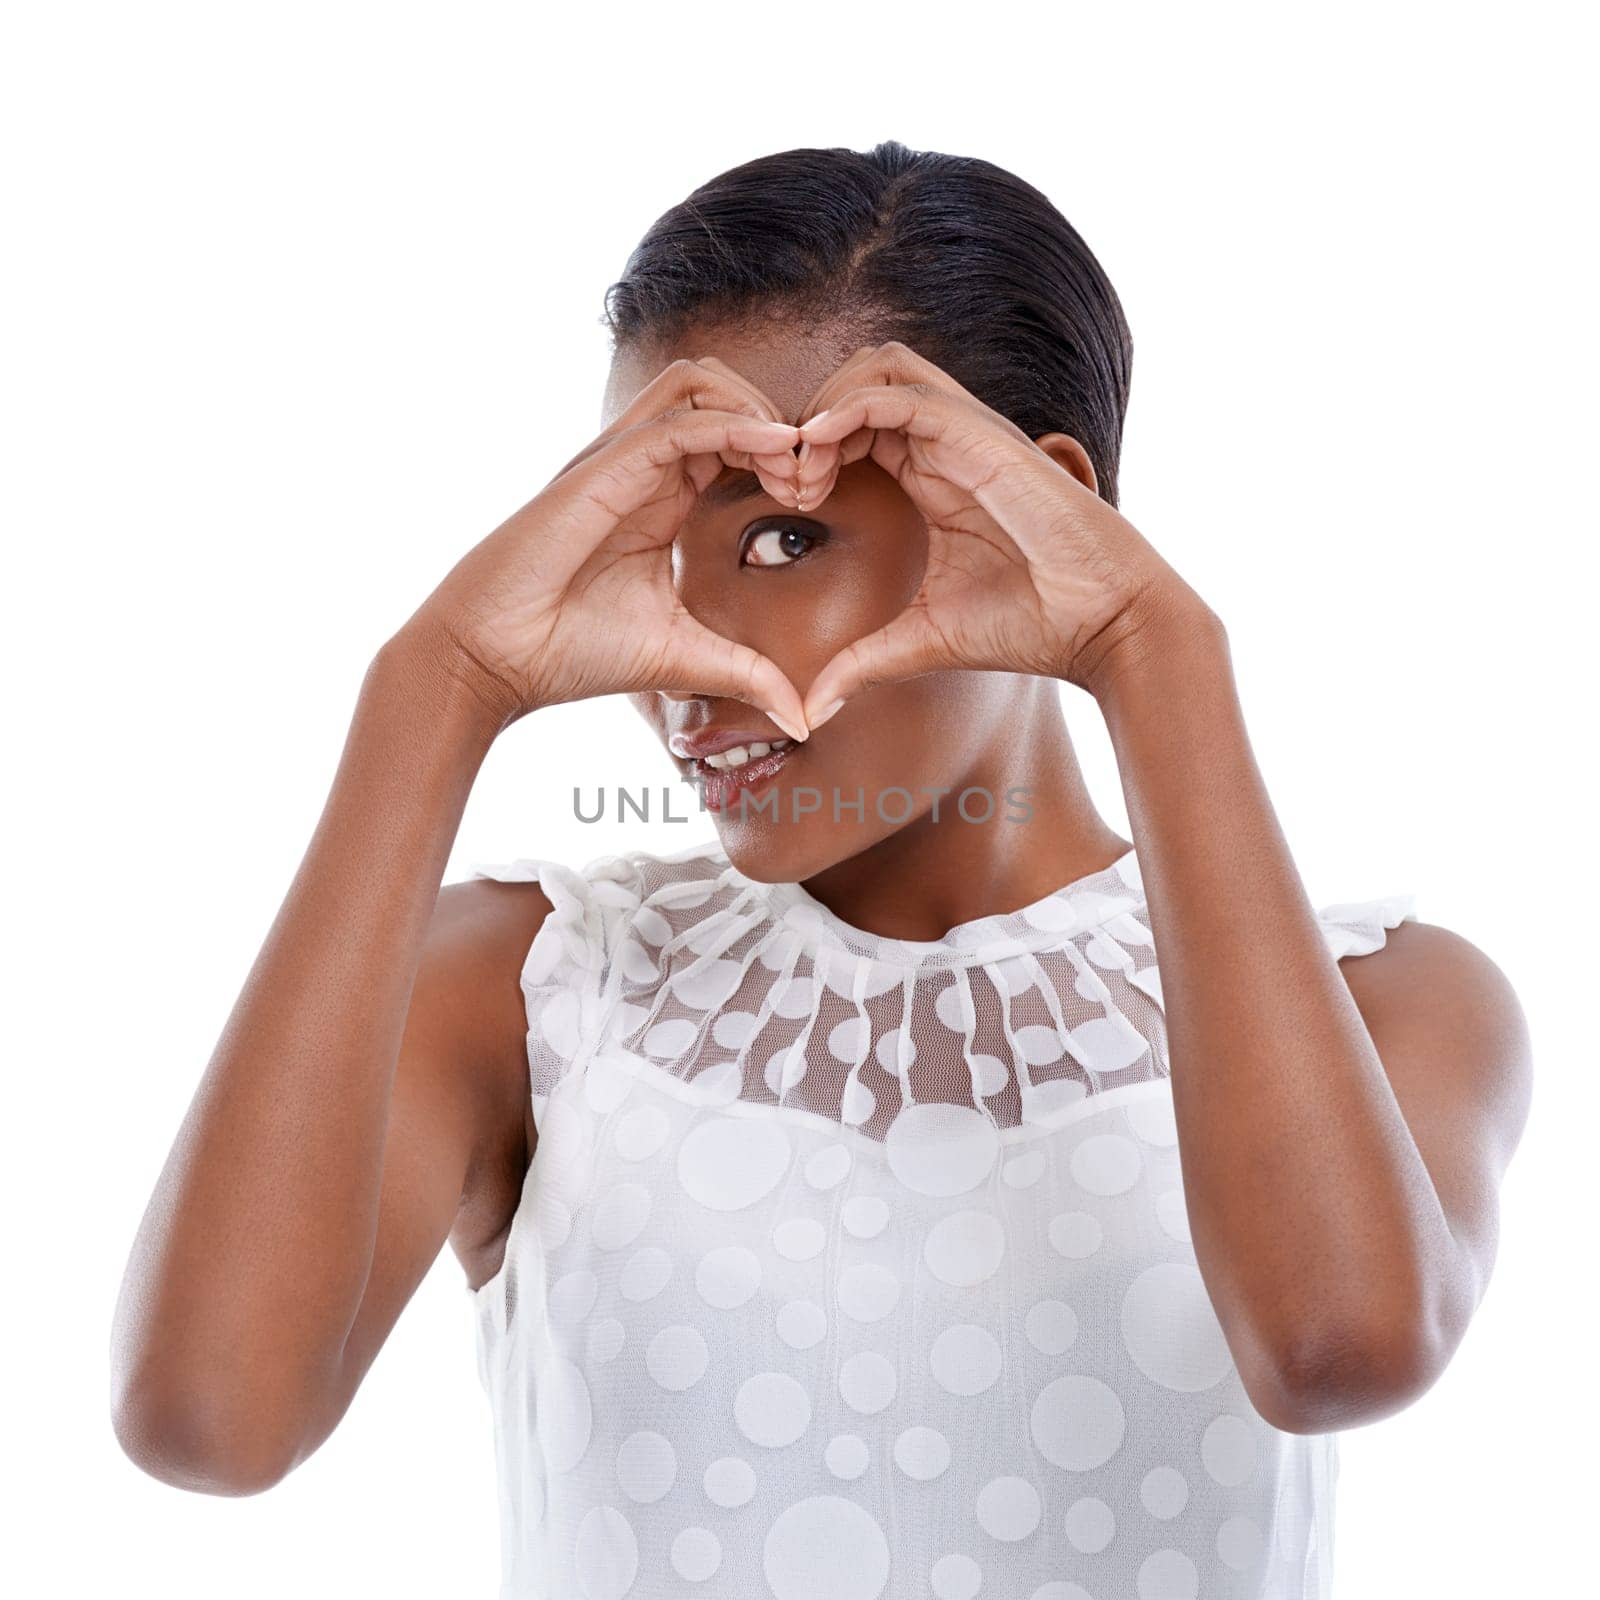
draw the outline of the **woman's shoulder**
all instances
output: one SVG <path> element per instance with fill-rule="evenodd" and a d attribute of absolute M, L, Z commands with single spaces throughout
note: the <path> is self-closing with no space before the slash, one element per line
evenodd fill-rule
<path fill-rule="evenodd" d="M 549 907 L 539 934 L 550 928 L 551 959 L 562 955 L 588 967 L 607 962 L 631 930 L 653 944 L 716 911 L 737 887 L 730 863 L 719 841 L 713 838 L 667 854 L 640 848 L 599 854 L 575 864 L 542 857 L 521 857 L 503 862 L 474 864 L 469 882 L 492 894 L 489 885 L 535 885 Z"/>
<path fill-rule="evenodd" d="M 562 861 L 546 857 L 520 857 L 505 861 L 473 863 L 469 883 L 488 881 L 509 884 L 535 883 L 555 906 L 576 898 L 618 907 L 645 900 L 677 885 L 702 885 L 711 890 L 728 875 L 730 863 L 719 841 L 713 838 L 668 854 L 641 849 L 602 853 L 579 861 Z"/>

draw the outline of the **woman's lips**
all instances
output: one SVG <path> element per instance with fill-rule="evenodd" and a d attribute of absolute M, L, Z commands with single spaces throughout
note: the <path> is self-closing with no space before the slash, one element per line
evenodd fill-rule
<path fill-rule="evenodd" d="M 709 766 L 703 758 L 691 762 L 691 770 L 700 786 L 706 809 L 717 813 L 738 804 L 740 791 L 752 791 L 762 786 L 780 770 L 795 752 L 797 747 L 791 745 L 750 760 L 738 767 L 720 769 Z M 755 807 L 745 807 L 747 811 L 754 812 Z"/>

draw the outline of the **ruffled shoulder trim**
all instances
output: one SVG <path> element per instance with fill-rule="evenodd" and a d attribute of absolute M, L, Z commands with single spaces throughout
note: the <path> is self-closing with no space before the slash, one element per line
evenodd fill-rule
<path fill-rule="evenodd" d="M 548 858 L 519 858 L 505 863 L 474 863 L 470 876 L 512 883 L 537 883 L 552 906 L 525 955 L 521 976 L 528 1017 L 530 1062 L 534 1071 L 536 1107 L 567 1069 L 586 1060 L 601 1039 L 623 983 L 654 967 L 650 952 L 687 928 L 697 936 L 736 895 L 726 882 L 727 862 L 715 840 L 664 856 L 641 850 L 597 855 L 578 869 Z"/>
<path fill-rule="evenodd" d="M 546 1100 L 564 1075 L 585 1060 L 602 1034 L 607 984 L 623 930 L 641 895 L 638 861 L 628 855 L 608 854 L 595 857 L 578 869 L 544 858 L 521 858 L 505 863 L 474 863 L 471 877 L 510 883 L 536 883 L 552 906 L 529 946 L 520 974 L 527 1019 L 527 1041 L 533 1100 L 537 1121 Z"/>
<path fill-rule="evenodd" d="M 609 854 L 596 857 L 578 869 L 544 858 L 520 858 L 508 863 L 474 864 L 471 876 L 505 882 L 536 882 L 553 907 L 533 941 L 523 973 L 525 985 L 544 985 L 559 970 L 600 978 L 615 947 L 617 928 L 639 900 L 639 871 L 636 861 L 627 855 Z"/>
<path fill-rule="evenodd" d="M 1417 920 L 1416 897 L 1411 893 L 1399 893 L 1365 901 L 1337 903 L 1318 908 L 1316 915 L 1328 946 L 1335 959 L 1374 953 L 1385 945 L 1388 931 L 1408 920 Z"/>

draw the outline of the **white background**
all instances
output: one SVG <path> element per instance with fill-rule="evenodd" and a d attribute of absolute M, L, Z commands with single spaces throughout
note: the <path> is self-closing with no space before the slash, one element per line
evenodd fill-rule
<path fill-rule="evenodd" d="M 1594 800 L 1583 779 L 1593 737 L 1595 340 L 1590 55 L 1571 6 L 1070 7 L 619 9 L 277 3 L 273 6 L 56 4 L 9 8 L 0 54 L 4 179 L 3 414 L 10 912 L 6 1209 L 8 1561 L 33 1567 L 13 1593 L 174 1596 L 491 1596 L 499 1573 L 491 1440 L 460 1267 L 443 1254 L 330 1442 L 270 1493 L 236 1501 L 183 1493 L 142 1475 L 118 1450 L 108 1419 L 108 1333 L 125 1254 L 180 1118 L 318 815 L 365 664 L 459 554 L 530 496 L 597 431 L 606 360 L 599 299 L 652 219 L 723 168 L 792 145 L 909 144 L 988 158 L 1039 185 L 1089 240 L 1122 296 L 1137 346 L 1122 508 L 1227 621 L 1255 747 L 1315 904 L 1412 890 L 1421 915 L 1481 944 L 1523 995 L 1538 1052 L 1535 1114 L 1505 1188 L 1501 1265 L 1448 1374 L 1406 1414 L 1344 1436 L 1335 1587 L 1343 1597 L 1570 1595 L 1594 1577 Z M 620 699 L 548 711 L 510 731 L 481 775 L 451 868 L 533 853 L 579 863 L 622 845 L 682 849 L 710 826 L 578 825 L 571 784 L 671 782 L 669 763 Z M 1068 690 L 1070 720 L 1104 812 L 1127 834 L 1115 768 L 1094 703 Z"/>

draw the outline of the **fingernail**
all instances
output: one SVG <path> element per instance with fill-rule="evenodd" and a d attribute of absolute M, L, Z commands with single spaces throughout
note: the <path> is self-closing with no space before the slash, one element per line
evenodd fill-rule
<path fill-rule="evenodd" d="M 806 429 L 821 422 L 830 413 L 826 410 L 817 413 L 800 425 L 802 432 Z"/>
<path fill-rule="evenodd" d="M 769 711 L 769 715 L 788 737 L 796 742 L 804 742 L 809 735 L 795 726 L 775 712 Z"/>
<path fill-rule="evenodd" d="M 834 700 L 821 711 L 811 722 L 811 727 L 813 731 L 831 718 L 840 708 L 844 702 L 843 697 Z"/>

